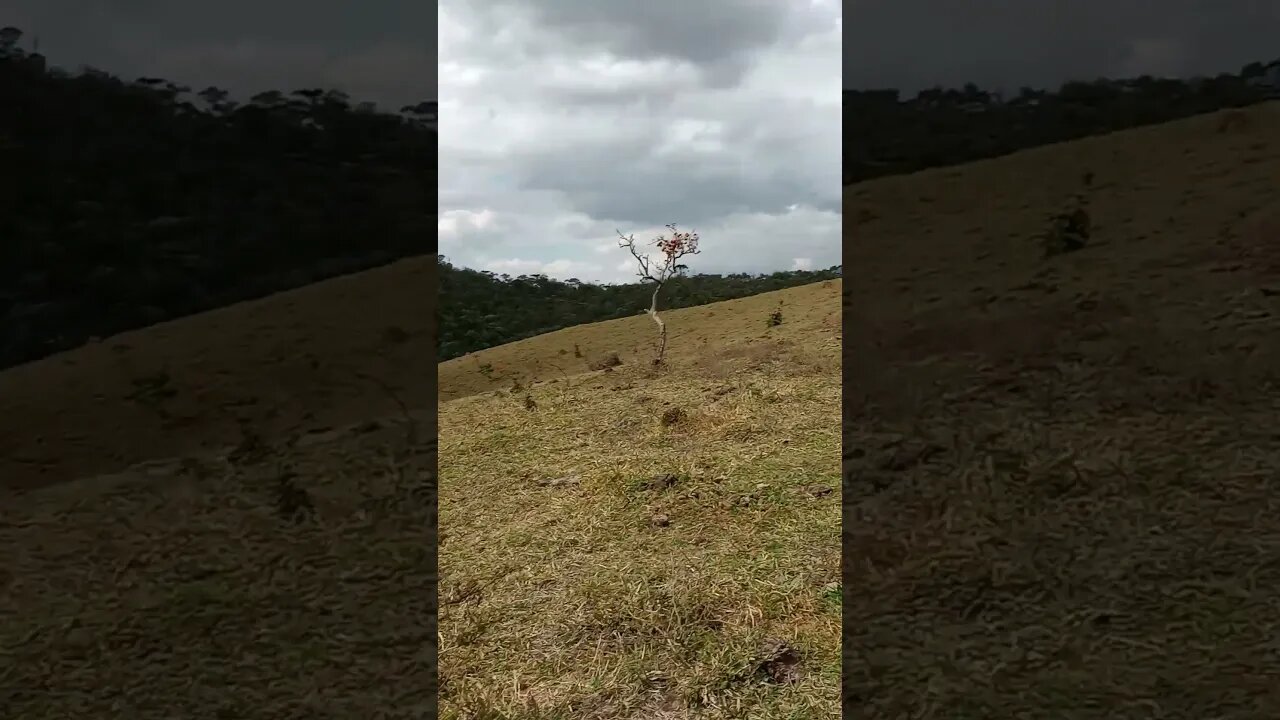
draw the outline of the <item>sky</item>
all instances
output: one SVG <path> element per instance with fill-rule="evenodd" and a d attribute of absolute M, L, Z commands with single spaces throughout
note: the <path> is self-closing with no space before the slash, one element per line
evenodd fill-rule
<path fill-rule="evenodd" d="M 897 87 L 908 95 L 930 86 L 957 87 L 971 81 L 987 89 L 1017 90 L 1021 86 L 1057 88 L 1066 80 L 1149 75 L 1179 77 L 1235 72 L 1251 61 L 1280 59 L 1280 0 L 845 0 L 850 17 L 844 40 L 843 86 L 860 89 Z"/>
<path fill-rule="evenodd" d="M 634 282 L 638 267 L 627 251 L 618 247 L 618 231 L 646 245 L 671 224 L 700 234 L 702 254 L 686 259 L 691 273 L 765 272 L 826 268 L 840 263 L 841 189 L 841 5 L 839 0 L 519 0 L 442 0 L 439 4 L 440 252 L 455 264 L 513 275 L 540 273 L 590 282 Z"/>
<path fill-rule="evenodd" d="M 372 101 L 387 111 L 436 97 L 436 16 L 433 4 L 390 0 L 79 0 L 0 0 L 0 25 L 13 25 L 26 32 L 21 46 L 29 50 L 35 37 L 50 63 L 74 72 L 84 64 L 131 80 L 144 76 L 159 77 L 198 89 L 215 84 L 243 100 L 260 91 L 320 87 L 344 90 L 355 102 Z"/>

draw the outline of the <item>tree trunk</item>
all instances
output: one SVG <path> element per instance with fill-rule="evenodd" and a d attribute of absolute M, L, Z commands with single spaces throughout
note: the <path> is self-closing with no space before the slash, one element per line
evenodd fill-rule
<path fill-rule="evenodd" d="M 658 284 L 655 288 L 651 301 L 651 305 L 648 311 L 649 315 L 658 326 L 660 335 L 660 345 L 657 357 L 654 361 L 654 365 L 661 365 L 663 361 L 664 357 L 667 338 L 667 332 L 665 324 L 658 314 L 657 309 L 658 297 L 663 284 Z"/>

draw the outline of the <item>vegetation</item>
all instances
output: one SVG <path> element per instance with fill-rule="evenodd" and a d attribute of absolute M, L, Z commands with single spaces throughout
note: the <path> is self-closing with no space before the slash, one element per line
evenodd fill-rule
<path fill-rule="evenodd" d="M 846 187 L 845 263 L 859 269 L 858 282 L 845 285 L 844 483 L 846 564 L 844 577 L 845 697 L 856 717 L 1049 718 L 1069 720 L 1099 717 L 1099 708 L 1130 708 L 1118 714 L 1198 718 L 1280 717 L 1280 701 L 1270 680 L 1280 616 L 1274 480 L 1280 472 L 1280 255 L 1279 102 L 1026 151 L 970 165 Z M 1073 205 L 1083 177 L 1091 179 L 1085 249 L 1049 257 L 1035 241 L 1049 215 Z"/>
<path fill-rule="evenodd" d="M 578 325 L 637 315 L 651 306 L 653 285 L 645 282 L 611 285 L 585 283 L 573 278 L 561 282 L 542 275 L 514 277 L 454 266 L 443 256 L 438 256 L 440 305 L 438 358 L 441 362 L 483 349 Z M 726 275 L 710 274 L 677 275 L 667 279 L 662 291 L 667 308 L 687 308 L 841 277 L 842 266 L 833 266 L 821 271 L 779 271 L 767 275 L 735 274 Z"/>
<path fill-rule="evenodd" d="M 440 699 L 443 718 L 827 718 L 839 715 L 841 605 L 838 406 L 841 393 L 839 280 L 664 313 L 672 335 L 665 369 L 651 367 L 652 322 L 644 315 L 575 327 L 483 351 L 441 364 L 440 447 Z M 626 359 L 589 373 L 587 359 L 614 351 Z M 761 321 L 785 299 L 787 323 L 766 329 Z"/>
<path fill-rule="evenodd" d="M 89 67 L 74 75 L 46 65 L 44 57 L 21 49 L 21 31 L 9 27 L 0 34 L 0 95 L 9 111 L 0 114 L 0 161 L 7 181 L 0 200 L 0 368 L 26 362 L 109 335 L 417 255 L 430 255 L 434 246 L 435 152 L 434 103 L 421 103 L 388 114 L 367 103 L 355 103 L 338 91 L 318 89 L 261 93 L 242 105 L 217 86 L 196 91 L 155 77 L 128 82 Z"/>
<path fill-rule="evenodd" d="M 1122 80 L 1104 79 L 1066 82 L 1056 91 L 1022 88 L 1016 96 L 1006 98 L 970 83 L 959 89 L 931 88 L 907 100 L 895 89 L 846 91 L 844 96 L 845 184 L 936 167 L 954 165 L 1007 154 L 1018 150 L 1172 120 L 1223 109 L 1247 106 L 1280 95 L 1280 61 L 1268 65 L 1258 62 L 1247 64 L 1237 74 L 1224 73 L 1212 78 L 1160 79 L 1147 76 Z"/>

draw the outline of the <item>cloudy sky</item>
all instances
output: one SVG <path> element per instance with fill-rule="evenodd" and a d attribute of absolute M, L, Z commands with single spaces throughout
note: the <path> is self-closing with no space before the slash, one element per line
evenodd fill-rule
<path fill-rule="evenodd" d="M 73 71 L 86 64 L 130 80 L 140 76 L 157 76 L 196 88 L 217 85 L 243 98 L 268 88 L 289 91 L 312 86 L 346 90 L 355 101 L 373 101 L 390 110 L 436 96 L 436 16 L 432 3 L 397 0 L 93 0 L 0 0 L 0 25 L 14 25 L 27 33 L 21 44 L 28 50 L 36 37 L 50 63 Z"/>
<path fill-rule="evenodd" d="M 1151 75 L 1188 76 L 1235 72 L 1250 61 L 1280 59 L 1280 1 L 1265 0 L 846 0 L 849 17 L 844 43 L 844 85 L 851 88 L 897 87 L 911 93 L 933 85 L 958 86 L 970 80 L 987 88 L 1014 90 L 1021 86 L 1056 87 L 1066 80 Z"/>
<path fill-rule="evenodd" d="M 440 163 L 440 251 L 456 264 L 511 274 L 533 273 L 598 282 L 634 281 L 635 263 L 618 245 L 617 230 L 648 242 L 669 222 L 702 235 L 702 254 L 689 260 L 691 272 L 767 272 L 797 268 L 823 268 L 840 263 L 840 99 L 841 6 L 838 0 L 519 0 L 441 0 L 439 5 Z"/>

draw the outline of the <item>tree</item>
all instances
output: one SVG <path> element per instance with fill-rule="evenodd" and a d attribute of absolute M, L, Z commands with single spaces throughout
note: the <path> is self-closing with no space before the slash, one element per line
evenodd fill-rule
<path fill-rule="evenodd" d="M 667 332 L 665 323 L 658 314 L 658 297 L 667 281 L 687 269 L 687 265 L 679 263 L 680 258 L 699 253 L 699 234 L 692 232 L 679 232 L 675 224 L 669 224 L 665 227 L 671 230 L 671 237 L 660 236 L 651 243 L 659 248 L 661 255 L 660 262 L 656 263 L 647 255 L 640 251 L 633 236 L 625 236 L 618 230 L 619 246 L 628 250 L 639 265 L 638 275 L 642 281 L 652 283 L 654 287 L 647 313 L 658 327 L 660 342 L 658 352 L 653 364 L 661 365 L 664 358 L 667 341 Z"/>

